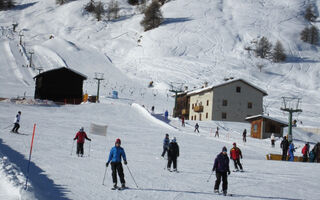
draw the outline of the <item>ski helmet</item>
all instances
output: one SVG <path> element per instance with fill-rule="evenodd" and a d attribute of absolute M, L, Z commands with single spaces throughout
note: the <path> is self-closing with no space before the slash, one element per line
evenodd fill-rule
<path fill-rule="evenodd" d="M 175 136 L 172 140 L 172 142 L 176 143 L 174 142 L 176 142 L 176 138 Z"/>
<path fill-rule="evenodd" d="M 80 132 L 83 132 L 84 130 L 84 128 L 82 126 L 80 129 Z"/>
<path fill-rule="evenodd" d="M 236 146 L 236 143 L 234 141 L 233 145 Z"/>
<path fill-rule="evenodd" d="M 121 144 L 121 141 L 118 137 L 115 142 L 115 144 Z"/>

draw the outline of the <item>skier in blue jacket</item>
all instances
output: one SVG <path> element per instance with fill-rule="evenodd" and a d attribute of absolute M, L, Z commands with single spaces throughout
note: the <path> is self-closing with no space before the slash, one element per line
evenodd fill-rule
<path fill-rule="evenodd" d="M 289 155 L 289 161 L 294 161 L 294 156 L 295 148 L 293 142 L 291 142 L 289 146 L 289 153 L 288 151 Z"/>
<path fill-rule="evenodd" d="M 122 164 L 121 161 L 121 156 L 124 161 L 124 164 L 127 165 L 127 162 L 125 152 L 123 148 L 121 146 L 120 148 L 121 142 L 120 138 L 116 139 L 115 146 L 111 148 L 108 161 L 106 164 L 106 166 L 107 168 L 109 164 L 111 161 L 112 177 L 113 181 L 113 185 L 114 189 L 118 188 L 117 185 L 117 171 L 120 178 L 121 186 L 123 188 L 125 188 L 125 182 Z"/>
<path fill-rule="evenodd" d="M 165 136 L 165 137 L 163 141 L 163 151 L 161 155 L 163 158 L 165 154 L 168 150 L 169 148 L 170 138 L 169 140 L 169 136 L 168 132 Z"/>

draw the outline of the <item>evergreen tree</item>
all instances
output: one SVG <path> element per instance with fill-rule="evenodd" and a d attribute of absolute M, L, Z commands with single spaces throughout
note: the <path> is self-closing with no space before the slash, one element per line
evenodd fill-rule
<path fill-rule="evenodd" d="M 270 43 L 266 37 L 263 37 L 257 42 L 255 52 L 257 57 L 266 58 L 268 58 L 271 53 L 272 44 Z"/>
<path fill-rule="evenodd" d="M 102 2 L 100 0 L 95 7 L 94 14 L 95 12 L 96 18 L 99 22 L 102 18 L 102 16 L 104 12 L 104 6 Z"/>
<path fill-rule="evenodd" d="M 313 25 L 310 29 L 310 44 L 316 45 L 318 43 L 319 37 L 318 29 L 314 26 Z"/>
<path fill-rule="evenodd" d="M 300 39 L 305 42 L 308 42 L 309 40 L 309 33 L 310 31 L 308 27 L 304 28 L 300 34 Z"/>
<path fill-rule="evenodd" d="M 90 1 L 87 5 L 86 3 L 85 10 L 90 13 L 93 12 L 94 12 L 95 8 L 95 4 L 94 0 L 90 0 Z"/>
<path fill-rule="evenodd" d="M 112 1 L 109 2 L 107 12 L 107 16 L 108 20 L 115 19 L 117 19 L 119 17 L 118 14 L 120 9 L 117 1 L 112 0 Z"/>
<path fill-rule="evenodd" d="M 272 58 L 274 62 L 280 62 L 285 61 L 286 57 L 286 56 L 282 43 L 279 41 L 278 40 L 273 50 L 272 54 Z"/>
<path fill-rule="evenodd" d="M 145 15 L 143 19 L 140 24 L 144 27 L 144 30 L 147 31 L 157 27 L 162 23 L 163 19 L 163 17 L 160 9 L 160 5 L 158 1 L 156 0 L 154 0 L 146 9 L 144 15 Z"/>
<path fill-rule="evenodd" d="M 131 5 L 138 5 L 139 4 L 139 0 L 128 0 L 128 3 Z"/>
<path fill-rule="evenodd" d="M 309 21 L 314 21 L 317 17 L 314 11 L 314 7 L 313 9 L 312 5 L 309 5 L 306 9 L 304 17 Z"/>

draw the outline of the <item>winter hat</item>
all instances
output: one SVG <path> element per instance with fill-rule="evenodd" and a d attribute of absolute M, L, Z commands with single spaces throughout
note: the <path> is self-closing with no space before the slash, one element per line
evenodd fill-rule
<path fill-rule="evenodd" d="M 18 111 L 19 114 L 21 114 L 21 111 Z"/>
<path fill-rule="evenodd" d="M 236 146 L 236 143 L 234 141 L 233 145 Z"/>
<path fill-rule="evenodd" d="M 227 152 L 227 148 L 225 146 L 222 148 L 222 152 Z"/>
<path fill-rule="evenodd" d="M 80 129 L 80 132 L 83 132 L 84 130 L 84 128 L 82 126 Z"/>
<path fill-rule="evenodd" d="M 172 140 L 172 142 L 176 142 L 176 138 L 175 136 Z"/>
<path fill-rule="evenodd" d="M 121 141 L 118 137 L 115 142 L 115 144 L 118 144 L 116 143 L 121 144 Z"/>
<path fill-rule="evenodd" d="M 165 136 L 167 136 L 168 138 L 169 134 L 167 132 Z"/>

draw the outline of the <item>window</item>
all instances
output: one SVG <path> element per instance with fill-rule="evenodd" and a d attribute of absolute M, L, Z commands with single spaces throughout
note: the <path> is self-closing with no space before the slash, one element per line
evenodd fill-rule
<path fill-rule="evenodd" d="M 239 87 L 236 87 L 236 91 L 237 93 L 241 93 L 241 87 L 237 86 Z"/>
<path fill-rule="evenodd" d="M 209 100 L 207 100 L 207 106 L 209 106 Z"/>
<path fill-rule="evenodd" d="M 227 106 L 228 102 L 227 100 L 223 100 L 222 102 L 222 106 Z"/>
<path fill-rule="evenodd" d="M 191 116 L 191 120 L 193 120 L 193 116 Z"/>
<path fill-rule="evenodd" d="M 206 113 L 206 119 L 208 119 L 208 113 Z"/>
<path fill-rule="evenodd" d="M 194 104 L 192 104 L 192 110 L 194 108 Z"/>
<path fill-rule="evenodd" d="M 194 120 L 196 120 L 196 114 L 194 117 Z"/>
<path fill-rule="evenodd" d="M 252 109 L 252 102 L 248 102 L 248 109 Z"/>
<path fill-rule="evenodd" d="M 202 119 L 202 114 L 200 113 L 199 118 L 200 122 Z"/>
<path fill-rule="evenodd" d="M 222 119 L 226 119 L 227 117 L 227 113 L 223 112 L 222 115 Z"/>
<path fill-rule="evenodd" d="M 254 124 L 253 128 L 254 130 L 252 131 L 257 132 L 258 130 L 258 124 Z"/>

